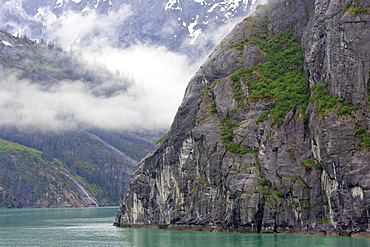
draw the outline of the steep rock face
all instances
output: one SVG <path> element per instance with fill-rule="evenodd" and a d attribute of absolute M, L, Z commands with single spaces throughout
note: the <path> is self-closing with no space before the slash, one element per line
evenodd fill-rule
<path fill-rule="evenodd" d="M 298 0 L 289 1 L 275 0 L 259 8 L 253 15 L 237 25 L 213 52 L 189 83 L 184 99 L 167 136 L 140 164 L 131 181 L 130 187 L 117 214 L 115 226 L 161 225 L 193 225 L 243 229 L 249 231 L 297 231 L 301 230 L 328 231 L 369 231 L 368 224 L 369 204 L 368 191 L 370 178 L 368 174 L 370 153 L 368 138 L 369 115 L 367 102 L 369 81 L 369 13 L 370 1 L 320 1 Z M 299 62 L 300 52 L 296 43 L 302 43 L 303 54 Z"/>
<path fill-rule="evenodd" d="M 368 43 L 369 29 L 369 14 L 358 14 L 353 6 L 361 6 L 365 12 L 368 9 L 367 1 L 336 1 L 334 2 L 317 2 L 315 8 L 315 14 L 311 19 L 304 37 L 303 43 L 307 43 L 304 47 L 305 51 L 305 64 L 311 83 L 322 83 L 325 81 L 329 81 L 329 90 L 331 94 L 340 97 L 351 100 L 355 104 L 364 107 L 368 107 L 365 101 L 368 88 L 368 70 L 370 61 L 367 56 L 369 49 Z"/>
<path fill-rule="evenodd" d="M 329 94 L 349 100 L 355 105 L 362 106 L 358 112 L 352 112 L 351 116 L 338 116 L 338 114 L 331 113 L 324 117 L 320 117 L 318 113 L 312 111 L 309 126 L 311 133 L 312 151 L 315 158 L 322 164 L 324 169 L 321 175 L 321 183 L 323 187 L 325 199 L 328 203 L 328 208 L 326 212 L 327 218 L 331 219 L 330 223 L 335 229 L 344 230 L 368 230 L 368 214 L 369 208 L 368 189 L 369 178 L 368 174 L 369 164 L 369 150 L 357 147 L 358 137 L 354 133 L 356 129 L 367 128 L 370 124 L 368 100 L 369 78 L 369 35 L 369 15 L 368 10 L 370 1 L 331 1 L 326 2 L 316 2 L 315 13 L 308 26 L 303 42 L 308 42 L 304 47 L 306 68 L 311 84 L 328 83 Z M 360 14 L 359 9 L 365 10 L 365 14 Z M 317 110 L 313 106 L 313 111 Z"/>

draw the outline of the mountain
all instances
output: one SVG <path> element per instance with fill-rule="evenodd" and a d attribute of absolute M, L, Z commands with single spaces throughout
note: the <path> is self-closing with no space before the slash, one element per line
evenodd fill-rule
<path fill-rule="evenodd" d="M 87 189 L 82 181 L 73 177 L 66 167 L 58 160 L 45 158 L 43 153 L 35 149 L 30 148 L 11 142 L 0 139 L 0 169 L 1 173 L 0 180 L 0 207 L 30 207 L 71 206 L 98 206 L 97 201 Z"/>
<path fill-rule="evenodd" d="M 180 0 L 156 1 L 146 1 L 148 2 L 136 1 L 129 1 L 130 10 L 134 13 L 117 28 L 120 44 L 130 45 L 139 42 L 150 44 L 166 46 L 169 50 L 196 56 L 203 50 L 209 51 L 214 45 L 212 38 L 214 29 L 221 27 L 239 20 L 250 13 L 260 1 L 244 0 L 228 0 L 224 1 L 216 0 L 209 1 L 201 0 L 190 0 L 186 1 Z"/>
<path fill-rule="evenodd" d="M 253 232 L 313 233 L 358 236 L 369 231 L 370 132 L 369 97 L 370 78 L 369 42 L 370 1 L 315 0 L 272 0 L 266 5 L 259 6 L 255 12 L 238 24 L 214 50 L 189 83 L 182 103 L 167 135 L 145 159 L 141 161 L 118 212 L 114 225 L 124 227 L 156 227 L 174 229 L 187 229 Z"/>
<path fill-rule="evenodd" d="M 139 161 L 153 148 L 155 143 L 163 133 L 157 130 L 125 130 L 112 128 L 107 114 L 97 113 L 93 105 L 100 105 L 124 97 L 131 97 L 127 91 L 132 81 L 117 73 L 111 73 L 103 66 L 97 64 L 92 65 L 83 60 L 80 55 L 63 51 L 61 47 L 52 43 L 35 42 L 24 36 L 17 38 L 4 31 L 0 31 L 0 112 L 2 116 L 0 120 L 0 141 L 5 144 L 0 146 L 0 171 L 1 169 L 0 185 L 3 196 L 0 202 L 0 207 L 24 207 L 65 206 L 107 204 L 118 204 L 127 188 L 129 180 Z M 85 113 L 91 109 L 93 114 L 89 117 Z M 80 107 L 88 101 L 87 108 Z"/>
<path fill-rule="evenodd" d="M 24 0 L 19 2 L 3 0 L 0 10 L 2 14 L 1 28 L 11 33 L 25 34 L 34 39 L 44 38 L 60 43 L 64 37 L 55 36 L 55 31 L 59 29 L 69 17 L 77 18 L 77 16 L 87 17 L 81 20 L 88 30 L 88 22 L 93 22 L 94 26 L 90 31 L 84 30 L 75 41 L 88 44 L 98 36 L 104 36 L 109 43 L 116 47 L 126 47 L 137 44 L 146 44 L 158 46 L 164 46 L 169 50 L 188 54 L 197 57 L 202 51 L 211 49 L 214 45 L 213 36 L 208 32 L 239 20 L 248 14 L 262 1 L 256 0 L 178 0 L 161 1 L 157 0 L 143 1 L 133 1 L 129 0 L 123 1 L 112 0 L 96 1 L 87 0 L 71 1 L 67 0 L 51 1 L 38 1 Z M 77 26 L 69 26 L 70 29 Z"/>

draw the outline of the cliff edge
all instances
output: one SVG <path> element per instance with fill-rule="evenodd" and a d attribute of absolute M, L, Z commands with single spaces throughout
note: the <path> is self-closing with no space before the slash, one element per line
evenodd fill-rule
<path fill-rule="evenodd" d="M 268 4 L 258 6 L 256 12 L 237 25 L 231 32 L 214 50 L 189 83 L 184 98 L 169 132 L 162 141 L 140 164 L 131 181 L 130 186 L 119 209 L 114 225 L 123 227 L 148 226 L 176 227 L 197 226 L 255 232 L 309 231 L 318 232 L 369 232 L 370 196 L 369 76 L 370 58 L 370 1 L 330 0 L 270 0 Z"/>

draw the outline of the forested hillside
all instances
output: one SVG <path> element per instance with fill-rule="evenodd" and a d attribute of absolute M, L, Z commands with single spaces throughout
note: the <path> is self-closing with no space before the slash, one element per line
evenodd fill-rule
<path fill-rule="evenodd" d="M 36 207 L 41 206 L 45 207 L 54 206 L 88 206 L 86 205 L 96 206 L 97 201 L 86 189 L 84 184 L 81 180 L 75 179 L 71 179 L 72 176 L 67 167 L 62 164 L 59 160 L 46 157 L 43 153 L 35 149 L 30 148 L 11 142 L 0 139 L 0 207 Z"/>
<path fill-rule="evenodd" d="M 32 83 L 36 83 L 43 86 L 43 89 L 46 90 L 62 81 L 79 82 L 85 83 L 94 95 L 109 97 L 122 91 L 126 90 L 131 81 L 118 73 L 115 74 L 108 71 L 103 64 L 89 64 L 82 56 L 82 54 L 64 51 L 59 45 L 52 43 L 46 43 L 42 40 L 38 42 L 31 40 L 26 36 L 18 37 L 14 37 L 10 34 L 4 31 L 0 30 L 0 67 L 2 75 L 8 75 L 14 73 L 17 75 L 17 79 L 28 79 Z"/>

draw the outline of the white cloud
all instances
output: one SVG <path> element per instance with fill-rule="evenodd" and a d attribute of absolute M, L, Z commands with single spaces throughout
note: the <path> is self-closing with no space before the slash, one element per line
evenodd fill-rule
<path fill-rule="evenodd" d="M 184 94 L 187 83 L 198 67 L 198 63 L 190 63 L 185 55 L 172 52 L 163 47 L 143 45 L 137 45 L 123 50 L 114 46 L 116 41 L 109 38 L 115 37 L 114 32 L 120 23 L 131 14 L 129 7 L 125 6 L 118 11 L 112 12 L 108 15 L 98 13 L 94 10 L 89 10 L 82 14 L 70 12 L 66 13 L 59 19 L 50 21 L 44 20 L 46 27 L 46 39 L 55 40 L 67 49 L 77 49 L 92 63 L 104 64 L 113 72 L 118 71 L 133 79 L 136 83 L 129 87 L 128 92 L 122 93 L 112 98 L 102 99 L 88 97 L 80 90 L 76 90 L 80 95 L 65 94 L 61 90 L 62 96 L 70 98 L 77 97 L 84 100 L 80 103 L 76 102 L 72 105 L 80 104 L 80 109 L 71 106 L 74 115 L 92 124 L 108 128 L 169 128 L 175 114 Z M 79 43 L 80 39 L 85 41 Z M 59 100 L 64 101 L 60 96 Z"/>
<path fill-rule="evenodd" d="M 67 130 L 85 127 L 97 127 L 117 129 L 125 129 L 142 128 L 146 129 L 161 128 L 168 128 L 175 110 L 175 105 L 178 104 L 177 100 L 171 101 L 171 99 L 163 98 L 164 93 L 156 94 L 161 91 L 159 88 L 145 89 L 145 85 L 136 85 L 132 87 L 126 92 L 122 92 L 111 97 L 99 97 L 93 94 L 90 87 L 81 82 L 63 82 L 46 90 L 39 85 L 30 83 L 28 80 L 19 80 L 16 74 L 0 71 L 0 116 L 1 114 L 0 125 L 6 125 L 8 124 L 15 125 L 20 128 L 27 128 L 31 127 L 43 130 Z M 165 93 L 170 94 L 172 90 L 169 90 Z"/>
<path fill-rule="evenodd" d="M 46 91 L 26 80 L 17 81 L 15 74 L 0 76 L 0 114 L 7 117 L 0 120 L 0 124 L 15 123 L 20 126 L 37 126 L 42 129 L 61 130 L 81 127 L 81 125 L 98 126 L 104 128 L 124 129 L 141 128 L 147 129 L 160 128 L 169 128 L 175 114 L 182 100 L 187 83 L 200 65 L 199 61 L 189 60 L 188 56 L 172 52 L 163 47 L 143 45 L 138 45 L 123 49 L 118 48 L 115 32 L 121 23 L 132 14 L 127 4 L 117 11 L 112 11 L 107 14 L 97 12 L 95 9 L 84 9 L 83 13 L 66 12 L 58 19 L 49 8 L 40 8 L 33 19 L 43 23 L 45 30 L 45 39 L 54 41 L 67 50 L 77 50 L 92 63 L 105 64 L 111 72 L 119 71 L 127 77 L 132 77 L 135 82 L 125 92 L 121 92 L 111 97 L 97 97 L 81 82 L 64 82 L 59 86 Z M 196 45 L 210 44 L 215 45 L 227 34 L 234 24 L 220 27 L 210 28 L 208 32 L 201 35 L 209 37 L 203 42 L 196 42 Z M 190 40 L 186 40 L 183 46 L 188 46 Z M 194 46 L 193 50 L 202 50 Z M 106 86 L 109 82 L 101 86 Z"/>
<path fill-rule="evenodd" d="M 38 11 L 45 14 L 40 14 L 38 17 L 45 27 L 45 37 L 47 40 L 56 42 L 66 49 L 72 49 L 70 48 L 80 49 L 84 47 L 79 46 L 79 41 L 84 40 L 83 46 L 97 45 L 98 41 L 104 40 L 104 43 L 100 44 L 105 46 L 116 44 L 115 32 L 125 19 L 132 14 L 129 5 L 123 5 L 120 9 L 106 13 L 100 13 L 94 9 L 85 8 L 81 13 L 70 11 L 66 11 L 58 18 L 46 8 Z"/>

